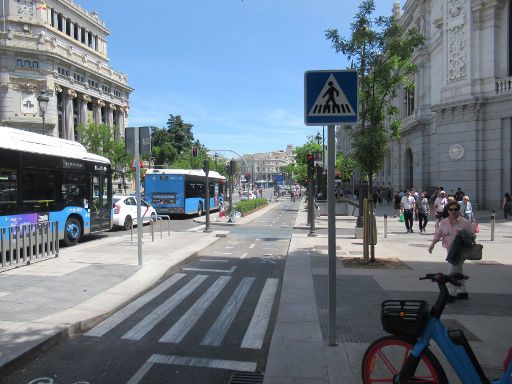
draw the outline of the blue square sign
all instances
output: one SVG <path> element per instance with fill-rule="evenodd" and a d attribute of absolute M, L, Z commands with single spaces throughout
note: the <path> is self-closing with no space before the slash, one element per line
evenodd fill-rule
<path fill-rule="evenodd" d="M 304 99 L 305 109 L 305 125 L 328 125 L 357 122 L 358 100 L 358 88 L 357 71 L 353 70 L 318 70 L 318 71 L 305 71 L 305 95 Z"/>

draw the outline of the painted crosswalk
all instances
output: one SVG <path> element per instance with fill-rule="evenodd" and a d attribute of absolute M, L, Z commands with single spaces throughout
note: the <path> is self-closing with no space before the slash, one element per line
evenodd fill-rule
<path fill-rule="evenodd" d="M 277 290 L 279 280 L 274 278 L 239 277 L 211 275 L 204 274 L 190 275 L 180 273 L 172 276 L 159 286 L 148 292 L 84 334 L 91 337 L 109 336 L 109 332 L 121 327 L 120 339 L 138 341 L 146 337 L 151 331 L 154 336 L 156 329 L 158 343 L 182 343 L 185 338 L 199 322 L 211 324 L 205 328 L 200 338 L 200 346 L 220 347 L 229 331 L 233 327 L 239 311 L 252 312 L 251 321 L 246 326 L 237 324 L 236 328 L 240 338 L 239 344 L 241 349 L 261 349 L 265 338 Z M 144 315 L 137 317 L 137 322 L 130 321 L 131 316 L 157 298 L 170 289 L 176 290 L 173 294 Z M 215 316 L 207 316 L 208 310 L 216 299 L 223 301 L 221 309 L 214 311 Z M 172 314 L 187 300 L 186 308 L 181 307 L 179 318 Z M 177 319 L 163 328 L 159 324 L 166 324 L 165 320 L 173 316 Z M 249 295 L 250 290 L 260 290 L 255 294 Z M 123 325 L 124 321 L 130 324 L 130 328 Z M 250 295 L 252 300 L 246 300 Z M 191 304 L 190 297 L 194 298 Z"/>

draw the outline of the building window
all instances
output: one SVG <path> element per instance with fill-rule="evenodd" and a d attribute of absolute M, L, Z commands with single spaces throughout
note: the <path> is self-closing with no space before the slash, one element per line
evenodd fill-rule
<path fill-rule="evenodd" d="M 92 48 L 90 47 L 92 47 L 92 33 L 90 32 L 88 32 L 88 47 Z"/>
<path fill-rule="evenodd" d="M 16 65 L 17 67 L 26 68 L 39 69 L 39 65 L 38 61 L 33 61 L 22 59 L 16 59 Z"/>
<path fill-rule="evenodd" d="M 74 72 L 73 77 L 77 82 L 83 83 L 85 82 L 84 80 L 84 76 L 83 76 L 79 74 L 75 73 Z"/>
<path fill-rule="evenodd" d="M 85 44 L 86 38 L 86 31 L 83 27 L 81 30 L 81 41 L 84 45 Z"/>
<path fill-rule="evenodd" d="M 51 26 L 55 28 L 55 16 L 56 12 L 52 9 L 51 10 Z"/>
<path fill-rule="evenodd" d="M 32 68 L 35 69 L 39 69 L 39 65 L 37 61 L 32 61 Z"/>
<path fill-rule="evenodd" d="M 413 114 L 415 106 L 414 93 L 414 89 L 410 91 L 408 90 L 405 91 L 404 100 L 406 115 L 407 116 L 409 116 Z"/>
<path fill-rule="evenodd" d="M 121 96 L 120 91 L 114 89 L 113 92 L 113 94 L 118 97 L 119 97 Z"/>
<path fill-rule="evenodd" d="M 69 70 L 61 67 L 58 67 L 58 73 L 63 76 L 67 77 L 71 76 L 69 74 Z"/>
<path fill-rule="evenodd" d="M 66 34 L 69 36 L 71 36 L 71 21 L 70 19 L 66 19 Z"/>
<path fill-rule="evenodd" d="M 111 91 L 110 87 L 105 85 L 102 85 L 102 90 L 107 93 L 110 93 Z"/>
<path fill-rule="evenodd" d="M 93 87 L 94 88 L 99 88 L 99 86 L 98 82 L 95 81 L 91 79 L 88 79 L 88 82 L 89 86 Z"/>
<path fill-rule="evenodd" d="M 63 18 L 62 14 L 58 14 L 57 19 L 57 28 L 59 31 L 63 31 Z"/>
<path fill-rule="evenodd" d="M 79 32 L 78 25 L 75 23 L 73 27 L 73 37 L 75 40 L 79 40 Z"/>

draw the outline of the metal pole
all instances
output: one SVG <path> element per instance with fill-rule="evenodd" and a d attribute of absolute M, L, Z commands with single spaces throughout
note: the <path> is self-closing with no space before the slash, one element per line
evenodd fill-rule
<path fill-rule="evenodd" d="M 336 238 L 335 215 L 335 125 L 328 125 L 328 157 L 327 190 L 328 212 L 328 257 L 329 261 L 328 282 L 329 308 L 329 345 L 333 346 L 337 345 L 336 335 L 337 331 L 336 326 Z"/>
<path fill-rule="evenodd" d="M 207 233 L 212 232 L 211 228 L 210 227 L 210 206 L 209 181 L 208 172 L 206 172 L 206 198 L 205 202 L 206 216 L 205 228 L 203 232 Z"/>
<path fill-rule="evenodd" d="M 495 211 L 493 208 L 491 216 L 491 241 L 494 241 L 495 223 Z"/>
<path fill-rule="evenodd" d="M 137 209 L 137 232 L 138 254 L 138 265 L 143 266 L 142 244 L 142 236 L 143 227 L 141 211 L 141 201 L 140 178 L 140 165 L 139 142 L 139 127 L 134 127 L 135 145 L 135 156 L 134 160 L 135 164 L 135 185 L 136 189 Z"/>
<path fill-rule="evenodd" d="M 313 168 L 309 171 L 310 173 L 309 177 L 310 183 L 310 203 L 309 208 L 310 220 L 309 225 L 310 223 L 310 231 L 308 235 L 308 237 L 316 237 L 316 235 L 315 230 L 316 232 L 315 223 L 315 215 L 314 211 L 315 207 L 314 198 L 314 182 L 313 178 L 314 178 L 315 169 Z"/>
<path fill-rule="evenodd" d="M 384 238 L 387 238 L 387 214 L 384 214 Z"/>
<path fill-rule="evenodd" d="M 44 136 L 45 134 L 45 112 L 42 112 L 42 130 Z"/>

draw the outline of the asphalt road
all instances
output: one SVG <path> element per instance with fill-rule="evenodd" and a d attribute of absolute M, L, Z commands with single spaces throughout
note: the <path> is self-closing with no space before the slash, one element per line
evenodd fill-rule
<path fill-rule="evenodd" d="M 229 383 L 232 373 L 264 372 L 271 337 L 275 321 L 285 260 L 299 203 L 284 201 L 276 204 L 274 209 L 247 225 L 234 227 L 229 235 L 206 249 L 195 259 L 165 281 L 86 333 L 46 351 L 33 361 L 2 380 L 1 383 L 53 384 L 90 383 L 150 383 L 154 384 L 163 383 Z"/>

